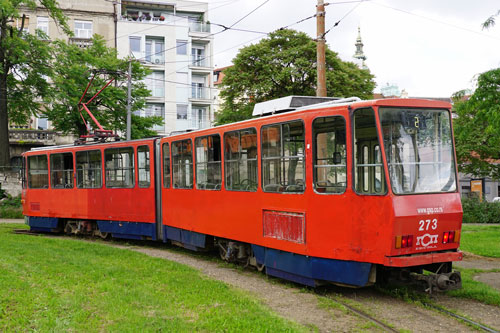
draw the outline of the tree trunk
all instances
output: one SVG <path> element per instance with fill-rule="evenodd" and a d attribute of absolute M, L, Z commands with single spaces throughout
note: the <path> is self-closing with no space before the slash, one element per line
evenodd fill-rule
<path fill-rule="evenodd" d="M 6 80 L 7 76 L 5 73 L 0 73 L 0 168 L 3 166 L 10 166 L 9 136 L 8 126 L 7 99 L 7 84 Z"/>
<path fill-rule="evenodd" d="M 9 136 L 8 125 L 7 91 L 7 86 L 8 66 L 4 47 L 3 46 L 3 39 L 5 38 L 7 31 L 6 20 L 4 17 L 0 24 L 0 64 L 1 68 L 0 73 L 0 168 L 3 166 L 10 166 Z"/>

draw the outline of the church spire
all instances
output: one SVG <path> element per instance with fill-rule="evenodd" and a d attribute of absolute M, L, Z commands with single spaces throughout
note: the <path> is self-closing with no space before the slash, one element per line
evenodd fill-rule
<path fill-rule="evenodd" d="M 359 64 L 361 68 L 366 69 L 367 67 L 365 63 L 366 57 L 364 54 L 363 49 L 363 45 L 360 32 L 360 28 L 358 25 L 358 36 L 356 40 L 355 47 L 356 45 L 356 51 L 353 57 L 358 60 L 358 66 Z M 360 61 L 360 65 L 359 63 Z"/>

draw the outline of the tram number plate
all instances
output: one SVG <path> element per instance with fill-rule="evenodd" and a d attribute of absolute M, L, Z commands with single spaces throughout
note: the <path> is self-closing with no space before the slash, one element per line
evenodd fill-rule
<path fill-rule="evenodd" d="M 435 230 L 437 229 L 438 220 L 436 219 L 428 219 L 424 220 L 420 220 L 419 223 L 419 231 L 426 231 L 430 229 Z"/>

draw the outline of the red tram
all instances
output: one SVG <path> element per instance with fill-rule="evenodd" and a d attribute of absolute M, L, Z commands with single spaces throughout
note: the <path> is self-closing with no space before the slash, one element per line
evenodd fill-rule
<path fill-rule="evenodd" d="M 443 290 L 461 287 L 460 273 L 452 270 L 452 262 L 463 259 L 459 247 L 462 213 L 458 189 L 450 104 L 438 101 L 407 99 L 365 101 L 340 100 L 299 108 L 295 110 L 208 129 L 160 138 L 35 149 L 24 154 L 25 178 L 23 189 L 24 212 L 32 231 L 77 233 L 124 238 L 168 241 L 194 250 L 218 248 L 223 259 L 251 264 L 270 275 L 313 286 L 323 283 L 333 283 L 360 287 L 372 284 L 382 273 L 425 282 L 431 289 Z"/>

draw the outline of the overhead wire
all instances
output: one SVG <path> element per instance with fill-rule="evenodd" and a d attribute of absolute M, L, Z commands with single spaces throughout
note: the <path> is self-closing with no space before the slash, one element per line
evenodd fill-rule
<path fill-rule="evenodd" d="M 360 0 L 358 1 L 354 1 L 358 3 L 346 13 L 342 18 L 337 21 L 328 29 L 322 34 L 322 38 L 324 38 L 333 28 L 337 27 L 342 20 L 343 20 L 356 9 L 364 2 L 370 0 Z M 345 2 L 343 3 L 347 3 L 349 2 Z M 340 3 L 335 3 L 338 4 Z"/>

